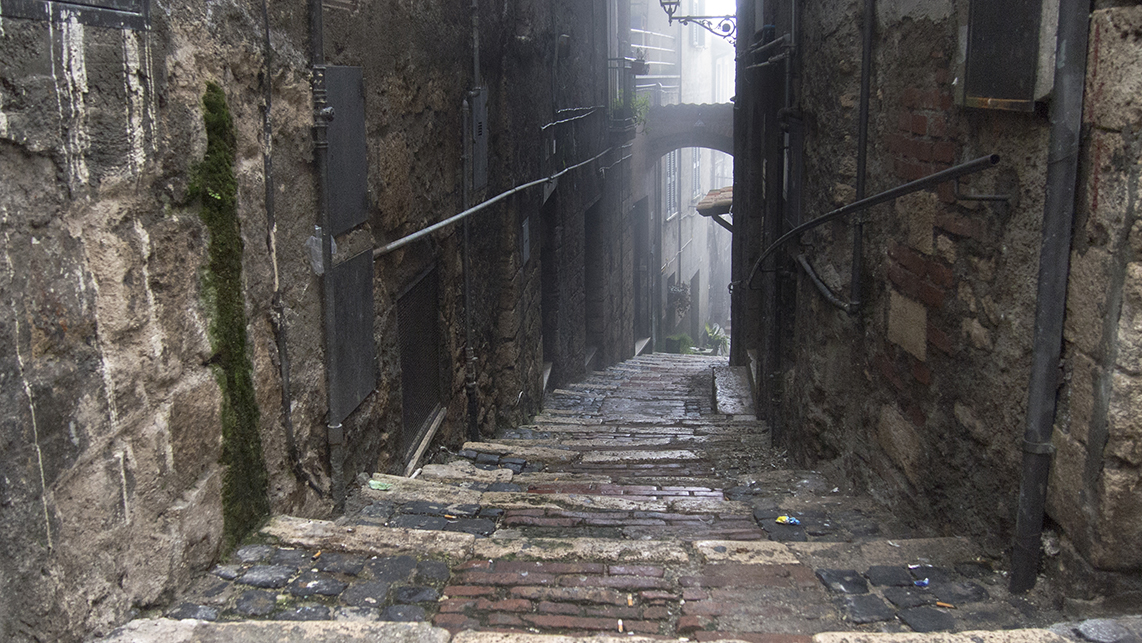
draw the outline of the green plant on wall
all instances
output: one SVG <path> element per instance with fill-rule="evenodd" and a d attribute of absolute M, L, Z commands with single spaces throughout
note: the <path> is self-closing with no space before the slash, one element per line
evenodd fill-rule
<path fill-rule="evenodd" d="M 222 448 L 221 461 L 223 466 L 222 491 L 225 548 L 231 548 L 260 524 L 270 511 L 267 489 L 267 476 L 258 429 L 259 414 L 254 390 L 252 367 L 248 354 L 241 272 L 243 245 L 240 234 L 237 206 L 237 190 L 234 172 L 235 132 L 223 89 L 216 84 L 208 83 L 203 101 L 207 148 L 204 158 L 194 169 L 189 196 L 201 200 L 200 216 L 209 233 L 208 261 L 202 282 L 209 318 L 209 335 L 213 351 L 212 369 L 222 394 L 221 413 Z"/>
<path fill-rule="evenodd" d="M 650 108 L 650 98 L 646 95 L 635 92 L 631 98 L 630 113 L 630 120 L 645 133 L 645 128 Z M 624 118 L 626 113 L 625 94 L 621 89 L 613 99 L 611 105 L 611 113 L 613 118 Z"/>
<path fill-rule="evenodd" d="M 673 335 L 665 337 L 665 352 L 681 354 L 693 354 L 693 342 L 691 337 L 685 333 Z"/>
<path fill-rule="evenodd" d="M 719 324 L 712 322 L 707 322 L 705 326 L 708 347 L 712 349 L 714 355 L 722 355 L 728 353 L 729 340 L 729 336 Z"/>
<path fill-rule="evenodd" d="M 632 102 L 632 117 L 636 125 L 644 130 L 644 134 L 648 115 L 650 108 L 650 98 L 645 94 L 635 93 Z"/>

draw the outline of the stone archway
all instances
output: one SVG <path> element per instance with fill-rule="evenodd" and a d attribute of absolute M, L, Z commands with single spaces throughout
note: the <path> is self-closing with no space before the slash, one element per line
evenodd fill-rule
<path fill-rule="evenodd" d="M 649 145 L 648 162 L 655 162 L 663 155 L 673 150 L 688 147 L 707 148 L 733 155 L 733 103 L 716 104 L 682 104 L 653 107 L 649 111 L 645 128 Z"/>

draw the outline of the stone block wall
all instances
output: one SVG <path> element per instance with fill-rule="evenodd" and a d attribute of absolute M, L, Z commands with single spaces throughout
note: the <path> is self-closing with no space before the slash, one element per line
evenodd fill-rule
<path fill-rule="evenodd" d="M 850 316 L 826 303 L 806 278 L 798 277 L 795 332 L 787 343 L 781 412 L 793 451 L 803 460 L 828 469 L 882 499 L 923 533 L 974 535 L 999 557 L 1010 545 L 1017 496 L 1033 323 L 1048 130 L 1045 114 L 970 109 L 956 105 L 955 94 L 962 81 L 960 33 L 967 17 L 968 1 L 901 2 L 886 0 L 876 3 L 866 196 L 994 152 L 1003 159 L 998 167 L 962 180 L 962 193 L 1011 194 L 1010 204 L 957 199 L 952 183 L 910 195 L 865 211 L 860 313 Z M 855 200 L 863 2 L 805 3 L 801 37 L 805 55 L 797 94 L 806 123 L 804 220 Z M 851 220 L 826 225 L 804 236 L 806 256 L 833 291 L 849 299 L 852 241 Z"/>
<path fill-rule="evenodd" d="M 216 558 L 223 538 L 222 397 L 217 378 L 213 304 L 206 292 L 209 233 L 199 216 L 199 201 L 187 191 L 207 147 L 202 103 L 208 82 L 221 86 L 236 132 L 233 168 L 245 295 L 245 339 L 260 413 L 255 426 L 269 474 L 268 500 L 277 508 L 315 515 L 329 506 L 291 473 L 281 421 L 273 273 L 277 267 L 288 308 L 303 315 L 318 302 L 303 261 L 278 263 L 271 236 L 284 256 L 298 257 L 312 228 L 313 184 L 309 162 L 310 95 L 305 67 L 304 6 L 274 14 L 269 27 L 281 50 L 273 68 L 273 134 L 278 138 L 279 230 L 268 230 L 264 200 L 262 101 L 265 77 L 260 3 L 236 2 L 222 6 L 177 2 L 153 7 L 149 30 L 110 29 L 69 20 L 57 23 L 3 17 L 0 26 L 0 210 L 4 264 L 0 279 L 1 390 L 0 403 L 0 523 L 6 525 L 0 555 L 0 640 L 73 640 L 86 633 L 105 631 L 135 610 L 160 602 Z M 320 336 L 298 327 L 291 337 L 295 370 L 320 359 Z M 309 395 L 320 396 L 324 386 L 320 378 L 298 387 L 302 415 Z M 307 440 L 311 426 L 299 421 L 298 439 Z"/>
<path fill-rule="evenodd" d="M 458 446 L 465 432 L 462 234 L 458 225 L 373 263 L 378 386 L 344 423 L 345 447 L 340 454 L 328 448 L 322 286 L 305 247 L 317 220 L 306 2 L 272 5 L 269 25 L 272 61 L 267 68 L 261 2 L 219 3 L 191 1 L 152 6 L 150 29 L 136 31 L 0 17 L 0 220 L 5 264 L 0 276 L 0 511 L 0 558 L 0 640 L 73 640 L 106 631 L 138 611 L 160 605 L 224 553 L 223 401 L 208 250 L 212 236 L 200 218 L 203 200 L 225 197 L 191 190 L 207 147 L 203 100 L 208 83 L 220 86 L 234 125 L 234 196 L 247 352 L 253 386 L 254 458 L 263 460 L 268 482 L 264 497 L 274 513 L 327 517 L 356 475 L 397 466 L 402 397 L 395 298 L 423 269 L 436 264 L 440 282 L 441 366 L 447 415 L 438 442 Z M 462 210 L 461 103 L 471 86 L 471 23 L 467 3 L 329 2 L 324 9 L 327 63 L 362 66 L 364 74 L 370 220 L 339 238 L 336 261 L 422 228 Z M 566 165 L 547 165 L 541 128 L 560 107 L 603 104 L 606 22 L 587 7 L 523 1 L 504 13 L 482 2 L 483 75 L 491 95 L 489 186 L 483 199 L 605 150 L 605 115 L 559 132 Z M 535 189 L 473 218 L 474 330 L 482 430 L 522 421 L 542 404 L 542 345 L 539 245 L 523 259 L 520 221 L 531 218 L 530 239 L 539 240 L 542 189 Z M 565 256 L 566 291 L 583 298 L 583 212 L 611 187 L 592 167 L 561 182 L 558 207 L 579 235 Z M 629 280 L 629 243 L 619 211 L 605 207 L 607 265 Z M 630 345 L 631 315 L 615 290 L 607 341 Z M 266 208 L 264 159 L 268 152 L 273 163 L 274 219 Z M 554 43 L 561 32 L 573 36 L 553 83 Z M 262 135 L 266 84 L 272 92 L 272 145 Z M 584 326 L 569 323 L 563 341 L 582 352 Z M 283 404 L 283 359 L 291 377 Z"/>
<path fill-rule="evenodd" d="M 1101 9 L 1092 16 L 1084 109 L 1083 163 L 1072 250 L 1065 333 L 1064 374 L 1053 442 L 1057 448 L 1049 486 L 1049 510 L 1080 559 L 1064 562 L 1087 572 L 1090 568 L 1121 571 L 1142 569 L 1142 453 L 1142 433 L 1139 422 L 1142 386 L 1140 306 L 1142 302 L 1142 232 L 1138 205 L 1142 156 L 1142 7 Z M 1080 588 L 1085 593 L 1104 593 L 1116 587 L 1107 577 L 1088 574 Z"/>
<path fill-rule="evenodd" d="M 787 345 L 781 413 L 790 430 L 789 446 L 804 462 L 827 468 L 892 505 L 922 533 L 974 535 L 1002 560 L 1010 550 L 1018 491 L 1034 315 L 1049 124 L 1042 106 L 1034 114 L 971 109 L 955 105 L 962 65 L 959 39 L 969 3 L 956 1 L 904 2 L 877 2 L 868 165 L 868 195 L 986 154 L 1000 154 L 999 167 L 962 180 L 959 196 L 951 183 L 874 208 L 865 213 L 863 309 L 853 317 L 827 305 L 806 279 L 798 279 L 795 335 Z M 1050 561 L 1050 568 L 1070 572 L 1068 590 L 1076 596 L 1138 591 L 1142 483 L 1137 409 L 1140 397 L 1136 311 L 1142 304 L 1136 216 L 1140 166 L 1140 9 L 1135 6 L 1100 9 L 1092 17 L 1080 193 L 1072 256 L 1054 464 L 1049 491 L 1048 528 L 1061 531 L 1065 555 Z M 806 122 L 806 219 L 854 200 L 862 2 L 806 3 L 802 37 L 806 55 L 798 95 Z M 833 223 L 806 235 L 809 258 L 833 292 L 848 294 L 852 231 L 847 223 Z M 1007 204 L 963 198 L 972 193 L 1011 195 Z"/>

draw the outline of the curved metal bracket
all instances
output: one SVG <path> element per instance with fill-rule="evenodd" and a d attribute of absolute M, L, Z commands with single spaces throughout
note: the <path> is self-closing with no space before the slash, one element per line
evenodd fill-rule
<path fill-rule="evenodd" d="M 702 27 L 714 35 L 726 39 L 731 45 L 736 46 L 736 34 L 737 28 L 735 15 L 713 16 L 675 16 L 668 14 L 668 24 L 677 21 L 684 25 L 694 25 Z"/>

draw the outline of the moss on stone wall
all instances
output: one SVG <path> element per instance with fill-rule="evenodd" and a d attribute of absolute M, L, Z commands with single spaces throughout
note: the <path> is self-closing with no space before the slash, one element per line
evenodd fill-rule
<path fill-rule="evenodd" d="M 211 317 L 209 331 L 213 350 L 212 367 L 222 393 L 221 423 L 222 435 L 224 546 L 230 549 L 269 515 L 266 471 L 258 429 L 259 412 L 254 391 L 252 367 L 247 351 L 247 337 L 241 274 L 243 245 L 240 233 L 237 209 L 237 188 L 234 172 L 235 130 L 224 92 L 217 84 L 208 83 L 203 102 L 207 147 L 206 155 L 195 170 L 190 195 L 201 200 L 200 215 L 209 232 L 208 263 L 204 278 L 204 289 Z"/>

